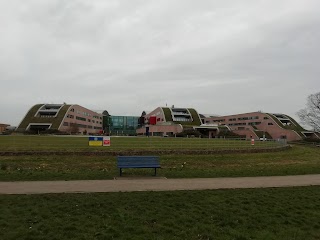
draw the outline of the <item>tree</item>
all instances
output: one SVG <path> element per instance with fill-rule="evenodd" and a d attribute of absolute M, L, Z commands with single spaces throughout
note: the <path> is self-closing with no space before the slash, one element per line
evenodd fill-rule
<path fill-rule="evenodd" d="M 144 110 L 141 115 L 141 117 L 143 117 L 147 114 L 146 113 Z"/>
<path fill-rule="evenodd" d="M 75 123 L 70 123 L 70 125 L 69 130 L 70 134 L 78 134 L 79 130 L 79 128 L 77 124 Z"/>
<path fill-rule="evenodd" d="M 309 95 L 307 99 L 307 103 L 306 108 L 302 109 L 297 113 L 300 119 L 303 123 L 308 125 L 312 127 L 314 131 L 320 131 L 320 92 L 317 93 Z"/>
<path fill-rule="evenodd" d="M 112 123 L 111 122 L 111 115 L 107 112 L 109 111 L 105 110 L 102 112 L 103 118 L 103 128 L 104 132 L 106 135 L 110 135 L 110 127 Z"/>

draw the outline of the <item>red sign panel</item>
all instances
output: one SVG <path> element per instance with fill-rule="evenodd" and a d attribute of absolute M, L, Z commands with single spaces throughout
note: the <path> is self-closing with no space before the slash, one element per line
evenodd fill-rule
<path fill-rule="evenodd" d="M 111 142 L 110 137 L 103 137 L 103 146 L 110 146 L 111 144 Z"/>

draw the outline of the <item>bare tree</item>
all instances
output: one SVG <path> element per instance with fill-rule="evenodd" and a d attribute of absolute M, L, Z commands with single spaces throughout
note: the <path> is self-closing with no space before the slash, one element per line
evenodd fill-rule
<path fill-rule="evenodd" d="M 317 93 L 313 94 L 312 94 L 308 96 L 306 108 L 302 109 L 297 113 L 300 119 L 303 123 L 308 125 L 312 127 L 314 131 L 320 131 L 320 92 Z"/>
<path fill-rule="evenodd" d="M 70 134 L 78 134 L 79 130 L 79 128 L 77 124 L 75 123 L 70 123 L 70 125 L 69 130 Z"/>

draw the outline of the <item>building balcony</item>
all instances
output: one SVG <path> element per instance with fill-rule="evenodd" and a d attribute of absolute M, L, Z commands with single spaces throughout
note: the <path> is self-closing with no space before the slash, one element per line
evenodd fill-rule
<path fill-rule="evenodd" d="M 175 115 L 182 116 L 190 116 L 190 114 L 185 112 L 172 112 L 172 115 L 175 116 Z"/>

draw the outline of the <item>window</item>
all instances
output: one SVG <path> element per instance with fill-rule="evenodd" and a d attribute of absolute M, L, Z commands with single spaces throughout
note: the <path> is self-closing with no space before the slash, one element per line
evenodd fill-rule
<path fill-rule="evenodd" d="M 246 125 L 246 123 L 232 123 L 227 125 L 232 126 L 240 126 L 238 125 L 242 126 L 240 125 Z"/>
<path fill-rule="evenodd" d="M 269 122 L 268 125 L 273 125 L 273 123 Z"/>
<path fill-rule="evenodd" d="M 249 123 L 247 124 L 249 125 L 253 125 L 251 126 L 255 125 L 258 125 L 262 123 L 260 122 L 251 122 Z"/>
<path fill-rule="evenodd" d="M 78 127 L 83 128 L 87 128 L 87 125 L 80 124 L 76 124 Z"/>
<path fill-rule="evenodd" d="M 50 115 L 44 115 L 40 114 L 40 117 L 44 118 L 43 117 L 49 118 L 54 117 L 56 116 Z"/>
<path fill-rule="evenodd" d="M 76 118 L 77 120 L 86 121 L 86 118 L 76 116 Z"/>
<path fill-rule="evenodd" d="M 64 122 L 63 125 L 64 126 L 69 126 L 69 123 L 68 122 Z"/>
<path fill-rule="evenodd" d="M 213 122 L 224 122 L 226 120 L 224 119 L 221 119 L 217 120 L 213 120 Z"/>
<path fill-rule="evenodd" d="M 264 117 L 265 120 L 270 119 L 268 117 Z"/>
<path fill-rule="evenodd" d="M 259 119 L 259 116 L 253 116 L 251 117 L 243 117 L 237 119 L 239 120 L 246 120 Z"/>

